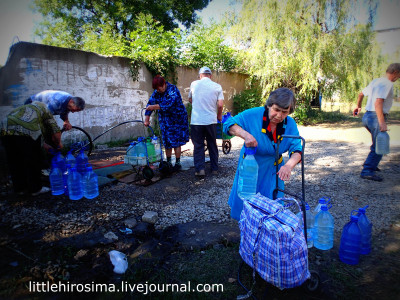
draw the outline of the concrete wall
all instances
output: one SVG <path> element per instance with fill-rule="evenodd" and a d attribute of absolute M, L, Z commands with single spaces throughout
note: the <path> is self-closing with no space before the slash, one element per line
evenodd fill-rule
<path fill-rule="evenodd" d="M 84 111 L 68 115 L 72 125 L 84 128 L 94 137 L 111 127 L 121 122 L 134 119 L 141 120 L 141 113 L 153 91 L 151 86 L 152 76 L 144 65 L 140 67 L 138 81 L 133 81 L 130 71 L 130 63 L 128 59 L 119 57 L 106 57 L 88 52 L 24 42 L 19 42 L 12 47 L 6 65 L 0 69 L 0 118 L 4 118 L 12 109 L 22 104 L 31 95 L 47 89 L 62 90 L 85 99 L 87 105 Z M 232 111 L 232 96 L 245 89 L 246 75 L 222 72 L 214 72 L 213 80 L 221 84 L 224 91 L 226 111 Z M 100 142 L 135 137 L 143 134 L 143 126 L 136 123 L 130 123 L 121 126 L 111 131 L 99 140 Z M 198 71 L 180 66 L 177 73 L 178 81 L 177 86 L 181 92 L 183 99 L 186 105 L 190 83 L 198 78 Z M 63 122 L 56 116 L 57 120 L 61 126 Z"/>

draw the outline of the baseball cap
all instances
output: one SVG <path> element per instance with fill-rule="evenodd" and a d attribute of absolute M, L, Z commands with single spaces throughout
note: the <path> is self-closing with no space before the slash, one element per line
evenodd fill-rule
<path fill-rule="evenodd" d="M 203 67 L 199 70 L 199 74 L 212 74 L 211 69 L 205 66 Z"/>

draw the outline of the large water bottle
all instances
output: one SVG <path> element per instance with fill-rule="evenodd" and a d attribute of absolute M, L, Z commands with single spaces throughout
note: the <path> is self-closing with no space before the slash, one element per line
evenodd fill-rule
<path fill-rule="evenodd" d="M 376 154 L 381 155 L 385 155 L 389 153 L 390 151 L 390 139 L 389 134 L 385 131 L 381 131 L 377 134 L 376 141 L 376 146 L 375 150 Z"/>
<path fill-rule="evenodd" d="M 146 139 L 146 143 L 147 153 L 149 160 L 149 162 L 155 162 L 157 160 L 156 157 L 155 148 L 151 138 L 147 138 L 149 139 Z"/>
<path fill-rule="evenodd" d="M 86 166 L 88 163 L 88 158 L 83 149 L 81 149 L 80 152 L 76 158 L 76 168 L 79 173 L 83 176 L 85 174 L 86 170 Z"/>
<path fill-rule="evenodd" d="M 359 216 L 358 222 L 361 232 L 361 245 L 360 254 L 364 254 L 362 255 L 369 254 L 371 251 L 372 227 L 372 224 L 365 214 L 368 207 L 368 205 L 362 208 L 359 208 L 358 213 L 358 218 Z"/>
<path fill-rule="evenodd" d="M 51 187 L 52 195 L 60 195 L 64 194 L 64 190 L 63 173 L 56 163 L 53 160 L 52 166 L 51 173 L 50 171 L 49 178 Z"/>
<path fill-rule="evenodd" d="M 156 156 L 156 160 L 161 160 L 162 150 L 160 140 L 155 136 L 152 137 L 152 142 L 154 146 Z"/>
<path fill-rule="evenodd" d="M 76 159 L 72 153 L 72 151 L 68 151 L 68 152 L 65 158 L 66 165 L 70 165 L 70 167 L 76 167 Z"/>
<path fill-rule="evenodd" d="M 52 162 L 52 166 L 54 162 L 54 164 L 56 164 L 59 169 L 63 172 L 65 171 L 66 167 L 66 163 L 64 158 L 61 152 L 57 152 L 55 156 L 53 157 Z"/>
<path fill-rule="evenodd" d="M 84 197 L 88 199 L 92 199 L 98 196 L 99 194 L 98 183 L 98 179 L 91 166 L 88 166 L 83 180 L 84 188 Z"/>
<path fill-rule="evenodd" d="M 256 152 L 256 148 L 245 148 L 245 156 L 241 163 L 239 168 L 238 185 L 238 196 L 243 199 L 248 199 L 252 197 L 252 196 L 256 194 L 257 187 L 258 171 L 258 165 L 254 155 Z"/>
<path fill-rule="evenodd" d="M 80 174 L 75 167 L 72 167 L 69 169 L 68 180 L 69 200 L 78 200 L 82 198 L 83 196 L 82 178 Z"/>
<path fill-rule="evenodd" d="M 138 163 L 139 166 L 143 166 L 147 164 L 147 160 L 146 159 L 147 155 L 147 151 L 145 142 L 144 138 L 140 137 L 138 138 L 138 142 L 135 147 L 136 147 L 136 152 Z"/>
<path fill-rule="evenodd" d="M 321 210 L 322 205 L 327 205 L 327 207 L 330 203 L 331 199 L 329 198 L 321 197 L 323 198 L 320 198 L 317 206 L 315 207 L 314 212 L 314 216 L 316 216 Z"/>
<path fill-rule="evenodd" d="M 321 211 L 315 216 L 314 229 L 314 245 L 317 249 L 324 250 L 328 250 L 333 247 L 334 233 L 334 221 L 333 216 L 329 213 L 327 205 L 321 205 Z"/>
<path fill-rule="evenodd" d="M 71 167 L 71 165 L 67 164 L 66 165 L 66 169 L 64 173 L 63 171 L 63 177 L 64 189 L 64 193 L 67 197 L 69 195 L 68 184 L 68 179 L 69 171 Z"/>
<path fill-rule="evenodd" d="M 307 235 L 307 246 L 308 248 L 312 248 L 314 243 L 314 237 L 313 239 L 314 231 L 314 222 L 315 220 L 314 215 L 311 210 L 309 205 L 306 202 L 305 206 L 306 210 L 306 215 Z M 301 221 L 303 221 L 302 212 L 299 212 L 297 215 Z"/>
<path fill-rule="evenodd" d="M 351 215 L 350 221 L 344 227 L 342 232 L 340 245 L 339 252 L 339 257 L 341 261 L 347 264 L 354 265 L 358 264 L 360 256 L 361 236 L 361 231 L 358 224 L 359 217 L 355 215 Z M 355 210 L 351 213 L 356 212 Z"/>

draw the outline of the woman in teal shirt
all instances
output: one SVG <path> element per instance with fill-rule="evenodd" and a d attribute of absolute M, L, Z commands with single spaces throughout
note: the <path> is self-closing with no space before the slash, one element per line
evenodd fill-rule
<path fill-rule="evenodd" d="M 284 188 L 284 181 L 289 180 L 292 170 L 301 159 L 301 153 L 302 149 L 300 140 L 289 138 L 282 139 L 281 135 L 299 135 L 297 125 L 293 119 L 288 115 L 294 111 L 295 105 L 295 97 L 292 91 L 287 88 L 279 88 L 271 93 L 264 107 L 260 107 L 249 109 L 227 120 L 224 124 L 224 132 L 227 134 L 241 137 L 244 141 L 246 147 L 257 147 L 255 158 L 259 166 L 257 186 L 257 192 L 267 197 L 272 199 L 274 189 L 276 188 L 276 176 L 277 174 L 279 178 L 278 183 L 280 189 Z M 237 220 L 240 220 L 240 214 L 243 208 L 243 200 L 237 195 L 238 181 L 238 172 L 239 168 L 237 168 L 236 173 L 228 203 L 231 208 L 231 217 Z M 279 162 L 279 172 L 276 174 L 275 157 L 278 138 L 281 139 L 279 150 L 280 157 Z M 244 145 L 241 150 L 238 165 L 240 165 L 244 155 L 245 149 Z M 285 164 L 282 154 L 288 151 L 290 157 Z M 282 192 L 277 194 L 282 197 Z"/>

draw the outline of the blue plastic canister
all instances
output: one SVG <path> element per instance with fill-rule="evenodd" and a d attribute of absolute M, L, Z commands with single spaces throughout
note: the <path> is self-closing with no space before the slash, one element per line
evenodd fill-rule
<path fill-rule="evenodd" d="M 367 206 L 358 209 L 358 224 L 361 231 L 361 243 L 360 254 L 361 254 L 365 255 L 370 253 L 371 252 L 372 228 L 372 224 L 366 215 L 366 209 L 368 208 L 368 204 Z"/>
<path fill-rule="evenodd" d="M 81 150 L 77 157 L 76 158 L 76 168 L 79 173 L 83 176 L 85 174 L 86 170 L 86 166 L 88 163 L 88 158 L 83 149 L 81 149 Z"/>
<path fill-rule="evenodd" d="M 258 169 L 259 168 L 256 160 L 254 156 L 256 152 L 256 148 L 245 148 L 245 156 L 241 163 L 239 168 L 238 185 L 238 196 L 243 199 L 248 199 L 255 195 L 257 191 Z"/>
<path fill-rule="evenodd" d="M 361 231 L 358 224 L 359 217 L 355 215 L 351 215 L 350 220 L 344 227 L 342 232 L 340 245 L 339 252 L 339 257 L 341 261 L 347 264 L 354 265 L 358 264 L 360 256 L 361 236 Z M 357 211 L 353 210 L 352 213 Z"/>
<path fill-rule="evenodd" d="M 88 166 L 85 175 L 83 179 L 84 197 L 88 199 L 92 199 L 98 196 L 99 194 L 98 183 L 98 179 L 91 166 Z"/>
<path fill-rule="evenodd" d="M 51 171 L 49 175 L 49 178 L 51 187 L 52 195 L 60 195 L 64 194 L 64 190 L 63 173 L 62 171 L 54 161 L 53 160 Z"/>
<path fill-rule="evenodd" d="M 68 184 L 69 196 L 70 200 L 78 200 L 82 198 L 83 196 L 83 189 L 81 176 L 80 174 L 75 167 L 71 167 L 69 170 L 68 179 Z"/>

